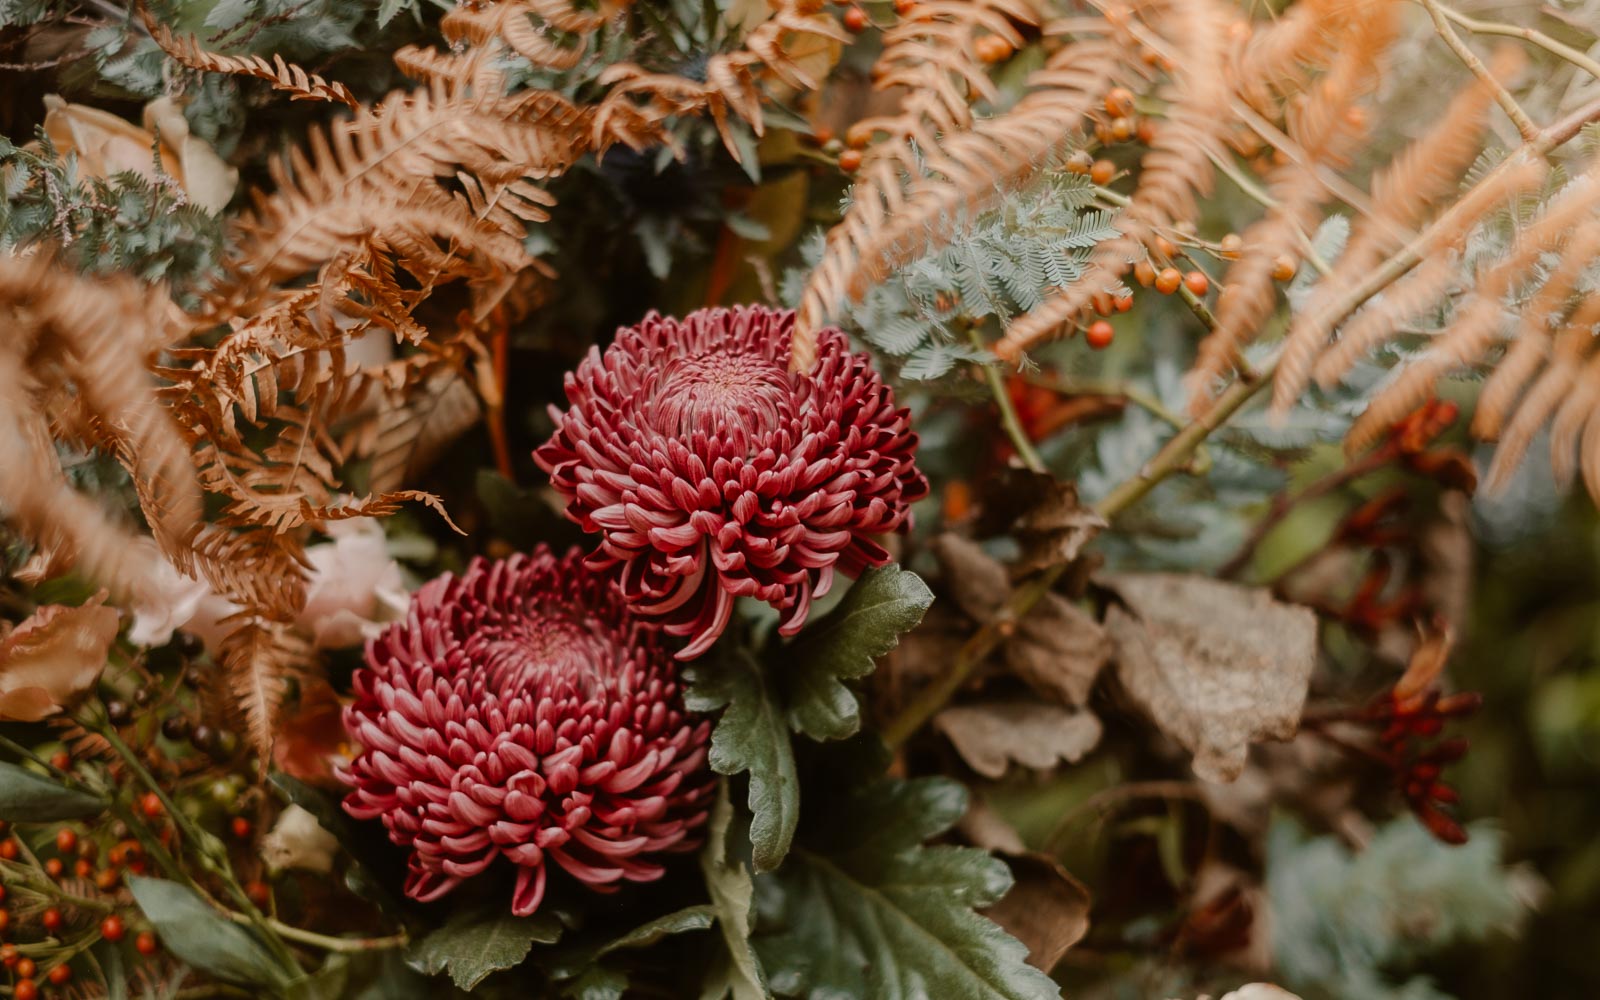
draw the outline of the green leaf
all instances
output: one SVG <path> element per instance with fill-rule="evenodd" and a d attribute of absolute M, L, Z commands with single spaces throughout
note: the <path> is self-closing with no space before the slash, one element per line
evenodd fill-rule
<path fill-rule="evenodd" d="M 240 985 L 261 986 L 280 991 L 287 985 L 288 975 L 254 933 L 226 917 L 186 886 L 167 880 L 134 876 L 129 878 L 129 888 L 137 904 L 154 927 L 164 946 L 185 963 L 208 974 Z"/>
<path fill-rule="evenodd" d="M 716 912 L 713 906 L 703 904 L 686 907 L 650 921 L 600 947 L 595 953 L 596 958 L 624 949 L 648 948 L 669 935 L 709 929 L 716 920 Z"/>
<path fill-rule="evenodd" d="M 1005 864 L 976 848 L 920 845 L 923 840 L 950 827 L 965 810 L 965 789 L 949 780 L 932 778 L 907 781 L 880 779 L 827 810 L 829 822 L 799 843 L 784 870 L 755 880 L 764 927 L 770 913 L 777 930 L 754 941 L 775 993 L 808 999 L 936 995 L 942 1000 L 1036 1000 L 1059 997 L 1059 986 L 1026 963 L 1027 948 L 974 909 L 995 903 L 1008 889 L 1012 879 Z"/>
<path fill-rule="evenodd" d="M 11 763 L 0 762 L 0 819 L 12 822 L 35 822 L 40 823 L 89 818 L 101 814 L 109 804 L 99 797 L 72 789 Z"/>
<path fill-rule="evenodd" d="M 621 1000 L 627 990 L 628 976 L 619 970 L 601 966 L 590 966 L 579 977 L 562 985 L 561 996 L 573 1000 Z"/>
<path fill-rule="evenodd" d="M 918 625 L 934 597 L 925 583 L 915 574 L 890 564 L 864 573 L 834 610 L 805 630 L 789 650 L 781 673 L 786 690 L 788 724 L 796 731 L 818 740 L 847 738 L 860 730 L 859 704 L 853 692 L 840 681 L 864 677 L 874 669 L 874 660 L 896 646 L 900 636 Z"/>
<path fill-rule="evenodd" d="M 707 843 L 701 854 L 701 866 L 726 948 L 722 960 L 707 976 L 702 1000 L 718 1000 L 731 994 L 734 1000 L 758 1000 L 770 996 L 760 962 L 749 942 L 754 888 L 750 869 L 736 857 L 729 857 L 728 840 L 733 830 L 734 811 L 726 782 L 722 781 L 709 819 Z"/>
<path fill-rule="evenodd" d="M 455 916 L 444 925 L 416 942 L 408 952 L 407 961 L 414 968 L 431 976 L 446 972 L 458 988 L 470 991 L 492 973 L 517 966 L 527 957 L 534 943 L 552 944 L 560 938 L 562 926 L 554 916 L 542 913 L 526 918 L 503 914 L 487 914 L 482 911 L 471 911 Z"/>
<path fill-rule="evenodd" d="M 799 820 L 799 786 L 793 751 L 783 713 L 758 664 L 747 652 L 739 651 L 714 661 L 697 663 L 687 673 L 691 684 L 684 701 L 692 711 L 707 712 L 726 707 L 713 732 L 709 759 L 713 770 L 726 775 L 750 772 L 748 804 L 754 817 L 750 831 L 755 869 L 768 872 L 779 866 L 789 849 Z"/>

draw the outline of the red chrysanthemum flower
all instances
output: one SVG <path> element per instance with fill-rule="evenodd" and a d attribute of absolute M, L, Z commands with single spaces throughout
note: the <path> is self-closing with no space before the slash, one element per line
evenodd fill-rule
<path fill-rule="evenodd" d="M 802 628 L 812 599 L 828 592 L 836 568 L 852 576 L 890 557 L 870 536 L 906 528 L 910 503 L 928 494 L 928 482 L 914 465 L 917 437 L 866 355 L 851 355 L 845 335 L 833 327 L 819 331 L 817 360 L 806 373 L 788 372 L 793 311 L 754 306 L 700 310 L 680 321 L 651 314 L 636 327 L 623 329 L 603 354 L 596 348 L 565 381 L 568 411 L 552 410 L 558 430 L 534 455 L 568 501 L 567 514 L 586 530 L 602 532 L 600 547 L 589 559 L 595 567 L 618 567 L 624 596 L 637 611 L 663 620 L 668 634 L 693 637 L 678 657 L 687 659 L 703 653 L 726 627 L 736 596 L 752 596 L 783 612 L 779 631 L 790 635 Z"/>
<path fill-rule="evenodd" d="M 649 881 L 663 874 L 654 854 L 690 849 L 689 833 L 704 820 L 712 784 L 705 762 L 709 723 L 688 718 L 681 704 L 677 670 L 655 626 L 632 617 L 614 582 L 587 569 L 577 549 L 560 559 L 541 546 L 534 554 L 496 562 L 475 559 L 463 575 L 439 577 L 416 592 L 406 618 L 366 645 L 367 666 L 356 672 L 344 724 L 361 749 L 338 777 L 354 787 L 343 807 L 358 819 L 381 819 L 394 842 L 412 850 L 406 894 L 423 901 L 436 899 L 503 857 L 517 868 L 512 912 L 526 916 L 539 908 L 551 860 L 582 882 L 603 892 L 622 880 Z"/>

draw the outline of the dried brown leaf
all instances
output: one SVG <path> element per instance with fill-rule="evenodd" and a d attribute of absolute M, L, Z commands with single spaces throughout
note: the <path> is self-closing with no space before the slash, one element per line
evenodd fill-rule
<path fill-rule="evenodd" d="M 1013 886 L 1000 901 L 985 911 L 986 915 L 1028 947 L 1028 963 L 1048 973 L 1072 947 L 1086 935 L 1090 926 L 1091 897 L 1088 889 L 1053 858 L 1037 851 L 1002 856 L 1012 870 Z"/>
<path fill-rule="evenodd" d="M 1317 651 L 1317 619 L 1309 609 L 1280 603 L 1268 591 L 1192 576 L 1173 574 L 1121 574 L 1102 580 L 1125 604 L 1112 607 L 1105 623 L 1117 647 L 1117 676 L 1123 688 L 1164 732 L 1194 754 L 1194 772 L 1207 781 L 1231 781 L 1244 770 L 1249 744 L 1263 739 L 1288 739 L 1296 733 Z"/>
<path fill-rule="evenodd" d="M 1035 770 L 1050 770 L 1060 762 L 1076 763 L 1099 743 L 1103 726 L 1092 712 L 1030 701 L 1009 700 L 988 702 L 946 708 L 934 719 L 934 727 L 945 734 L 966 763 L 981 775 L 995 779 L 1002 777 L 1012 761 Z"/>
<path fill-rule="evenodd" d="M 1090 614 L 1060 595 L 1052 593 L 1046 595 L 1027 615 L 1002 649 L 1006 668 L 1042 695 L 1076 707 L 1084 705 L 1103 667 L 1111 660 L 1115 647 L 1105 629 Z"/>

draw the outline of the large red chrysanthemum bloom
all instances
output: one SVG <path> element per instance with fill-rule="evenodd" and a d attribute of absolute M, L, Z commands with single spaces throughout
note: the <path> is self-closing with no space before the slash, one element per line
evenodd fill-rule
<path fill-rule="evenodd" d="M 544 548 L 495 563 L 476 559 L 460 577 L 446 574 L 418 590 L 405 617 L 366 645 L 367 666 L 356 672 L 344 724 L 360 750 L 338 776 L 355 788 L 343 801 L 351 816 L 382 821 L 394 842 L 411 850 L 407 895 L 433 901 L 503 858 L 516 868 L 512 912 L 527 916 L 541 905 L 550 861 L 591 887 L 605 891 L 622 880 L 649 881 L 664 873 L 656 854 L 691 849 L 690 833 L 703 822 L 713 784 L 705 763 L 709 723 L 690 719 L 682 708 L 676 667 L 653 624 L 638 621 L 627 609 L 614 582 L 587 569 L 577 549 L 560 559 Z"/>
<path fill-rule="evenodd" d="M 845 334 L 831 327 L 819 332 L 817 362 L 806 372 L 788 372 L 794 312 L 752 306 L 701 310 L 679 320 L 651 314 L 636 327 L 624 328 L 603 354 L 596 348 L 565 381 L 569 410 L 552 410 L 558 430 L 534 455 L 568 502 L 567 514 L 585 529 L 603 534 L 591 565 L 617 568 L 626 600 L 639 612 L 663 620 L 667 633 L 692 637 L 679 658 L 697 657 L 723 632 L 737 596 L 756 597 L 782 612 L 780 632 L 791 635 L 803 626 L 812 600 L 828 592 L 836 569 L 852 576 L 890 557 L 870 536 L 907 528 L 910 503 L 928 494 L 928 482 L 913 464 L 918 439 L 867 356 L 851 354 Z"/>

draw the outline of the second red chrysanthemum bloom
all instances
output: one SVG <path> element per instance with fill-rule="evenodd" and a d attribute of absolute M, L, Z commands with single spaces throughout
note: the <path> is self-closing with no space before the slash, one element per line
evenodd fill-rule
<path fill-rule="evenodd" d="M 781 611 L 780 632 L 791 635 L 803 626 L 812 600 L 828 592 L 836 569 L 853 575 L 890 557 L 871 536 L 903 529 L 909 523 L 909 505 L 927 494 L 928 482 L 913 463 L 918 437 L 866 355 L 851 354 L 845 334 L 833 327 L 819 331 L 818 360 L 807 372 L 788 372 L 793 312 L 752 306 L 702 310 L 680 320 L 650 314 L 636 327 L 623 329 L 604 352 L 595 349 L 565 381 L 570 409 L 553 411 L 558 430 L 534 455 L 568 502 L 568 516 L 602 538 L 590 564 L 617 569 L 624 596 L 635 611 L 662 620 L 669 634 L 690 637 L 680 659 L 702 654 L 726 628 L 736 596 L 752 596 Z"/>

